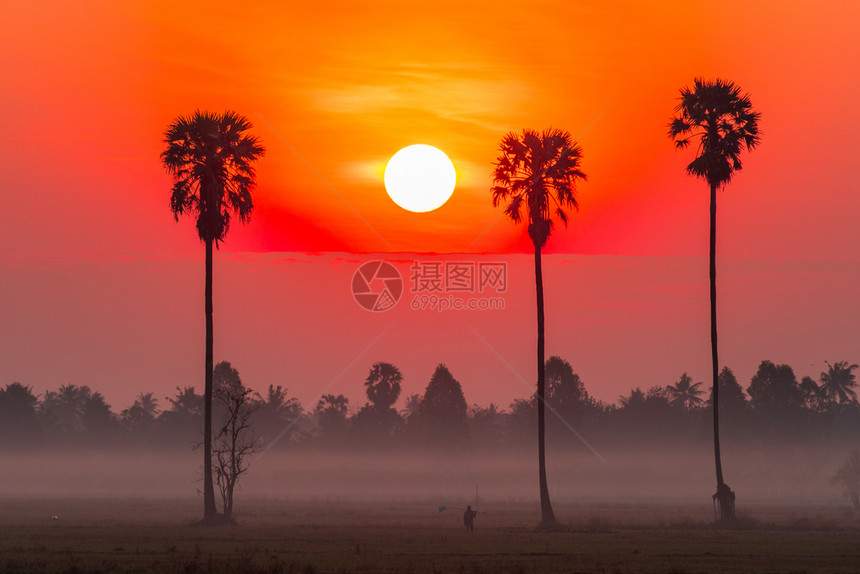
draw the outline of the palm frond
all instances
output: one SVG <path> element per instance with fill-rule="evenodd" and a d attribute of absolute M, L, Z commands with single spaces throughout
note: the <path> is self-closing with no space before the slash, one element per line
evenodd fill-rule
<path fill-rule="evenodd" d="M 164 167 L 174 177 L 174 186 L 171 198 L 171 208 L 176 218 L 187 213 L 196 215 L 196 226 L 201 240 L 214 240 L 217 245 L 225 236 L 230 226 L 232 213 L 247 222 L 253 209 L 252 192 L 255 187 L 255 174 L 254 163 L 266 153 L 257 137 L 246 133 L 253 125 L 248 119 L 231 110 L 218 114 L 198 110 L 189 116 L 179 116 L 168 126 L 164 136 L 166 147 L 160 156 Z"/>
<path fill-rule="evenodd" d="M 581 148 L 566 131 L 551 127 L 540 132 L 530 129 L 523 129 L 521 134 L 509 133 L 502 138 L 499 149 L 500 153 L 494 165 L 492 195 L 494 207 L 506 201 L 505 213 L 517 224 L 525 218 L 528 222 L 528 232 L 534 244 L 541 247 L 552 233 L 554 216 L 566 224 L 568 220 L 566 209 L 578 209 L 576 194 L 576 184 L 587 179 L 580 167 L 582 155 Z"/>
<path fill-rule="evenodd" d="M 759 143 L 759 112 L 753 111 L 749 95 L 741 93 L 740 87 L 731 82 L 719 78 L 713 81 L 695 78 L 692 89 L 685 87 L 681 89 L 678 103 L 675 109 L 677 115 L 669 122 L 669 136 L 674 142 L 676 149 L 686 149 L 694 138 L 699 142 L 697 156 L 686 168 L 689 174 L 705 179 L 713 185 L 720 186 L 729 182 L 733 174 L 743 168 L 741 157 L 744 150 L 754 149 Z"/>

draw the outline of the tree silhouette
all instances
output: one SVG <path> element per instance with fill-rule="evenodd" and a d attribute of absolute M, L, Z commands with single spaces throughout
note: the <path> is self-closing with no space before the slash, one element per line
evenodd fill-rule
<path fill-rule="evenodd" d="M 401 391 L 402 375 L 399 369 L 393 364 L 382 362 L 378 362 L 373 365 L 369 374 L 365 381 L 366 393 L 370 402 L 379 410 L 385 410 L 391 407 L 397 400 Z"/>
<path fill-rule="evenodd" d="M 492 197 L 494 207 L 506 201 L 505 213 L 516 223 L 526 220 L 529 236 L 534 246 L 537 311 L 537 396 L 539 485 L 542 522 L 542 527 L 553 527 L 556 523 L 547 486 L 545 454 L 545 409 L 544 304 L 541 251 L 553 231 L 553 213 L 566 225 L 567 219 L 566 209 L 577 208 L 576 183 L 587 178 L 580 168 L 582 150 L 567 131 L 548 129 L 542 132 L 524 129 L 521 135 L 512 132 L 505 135 L 500 144 L 500 154 L 495 163 Z"/>
<path fill-rule="evenodd" d="M 253 126 L 246 118 L 232 111 L 216 114 L 199 110 L 190 116 L 180 116 L 166 129 L 164 142 L 167 146 L 161 157 L 163 164 L 174 180 L 170 203 L 171 209 L 177 221 L 181 215 L 188 214 L 196 218 L 196 226 L 199 237 L 205 244 L 205 287 L 204 292 L 206 325 L 204 407 L 204 521 L 215 520 L 216 512 L 212 470 L 212 381 L 213 359 L 212 256 L 213 245 L 217 248 L 226 236 L 234 212 L 243 223 L 249 220 L 253 208 L 252 193 L 255 186 L 255 162 L 265 154 L 264 149 L 256 137 L 245 133 Z"/>
<path fill-rule="evenodd" d="M 620 395 L 618 401 L 622 409 L 642 409 L 646 403 L 646 393 L 639 387 L 632 389 L 629 396 Z"/>
<path fill-rule="evenodd" d="M 756 373 L 751 380 L 747 392 L 750 397 L 753 408 L 772 417 L 788 418 L 804 405 L 803 395 L 793 370 L 788 364 L 777 365 L 767 359 L 760 364 Z"/>
<path fill-rule="evenodd" d="M 94 392 L 86 385 L 79 386 L 72 384 L 62 385 L 57 391 L 47 391 L 40 406 L 42 418 L 49 432 L 54 438 L 64 441 L 85 439 L 91 443 L 105 444 L 114 440 L 118 424 L 117 418 L 100 392 Z"/>
<path fill-rule="evenodd" d="M 67 384 L 62 386 L 56 391 L 46 391 L 40 407 L 40 411 L 45 422 L 52 434 L 66 439 L 83 431 L 83 424 L 82 419 L 85 405 L 91 394 L 89 387 Z"/>
<path fill-rule="evenodd" d="M 743 389 L 730 367 L 722 367 L 718 380 L 720 405 L 720 419 L 723 424 L 721 428 L 721 436 L 725 438 L 727 431 L 734 437 L 741 437 L 746 436 L 749 425 L 748 415 L 750 405 Z M 709 389 L 706 405 L 707 409 L 713 409 L 713 389 Z M 713 413 L 707 413 L 711 418 Z"/>
<path fill-rule="evenodd" d="M 799 386 L 802 398 L 803 406 L 811 411 L 818 412 L 822 410 L 825 401 L 822 394 L 821 389 L 814 379 L 808 376 L 804 376 L 801 380 Z"/>
<path fill-rule="evenodd" d="M 80 416 L 83 426 L 91 441 L 101 443 L 112 442 L 117 428 L 117 419 L 110 406 L 100 392 L 93 392 L 88 394 L 82 405 Z M 89 391 L 88 387 L 85 386 L 81 388 Z"/>
<path fill-rule="evenodd" d="M 151 392 L 147 393 L 141 392 L 130 407 L 122 411 L 120 415 L 122 421 L 128 429 L 135 433 L 139 433 L 150 428 L 159 413 L 158 401 Z"/>
<path fill-rule="evenodd" d="M 414 393 L 406 397 L 404 407 L 401 411 L 401 415 L 403 416 L 404 420 L 408 422 L 418 415 L 420 408 L 422 399 L 421 395 L 417 393 Z"/>
<path fill-rule="evenodd" d="M 668 385 L 666 388 L 669 398 L 670 405 L 679 406 L 688 410 L 700 406 L 704 400 L 699 397 L 705 393 L 699 387 L 703 384 L 700 382 L 694 383 L 691 377 L 685 372 L 678 381 L 673 385 Z"/>
<path fill-rule="evenodd" d="M 720 373 L 718 381 L 719 389 L 720 405 L 724 412 L 735 414 L 742 412 L 749 406 L 743 389 L 733 372 L 729 367 L 723 367 Z M 707 402 L 708 406 L 713 407 L 713 388 Z"/>
<path fill-rule="evenodd" d="M 263 447 L 262 439 L 257 433 L 253 432 L 251 418 L 260 403 L 252 400 L 253 391 L 243 384 L 237 370 L 233 368 L 230 362 L 222 361 L 213 370 L 213 398 L 217 406 L 214 413 L 217 422 L 213 445 L 215 480 L 221 494 L 223 514 L 225 521 L 232 521 L 234 492 L 240 478 L 251 467 L 248 458 Z"/>
<path fill-rule="evenodd" d="M 289 398 L 288 388 L 269 384 L 265 397 L 258 392 L 254 392 L 254 418 L 252 422 L 259 428 L 261 434 L 269 443 L 283 433 L 288 440 L 296 428 L 295 422 L 302 414 L 303 410 L 297 398 Z"/>
<path fill-rule="evenodd" d="M 197 445 L 202 443 L 202 426 L 204 397 L 196 393 L 193 386 L 187 386 L 183 388 L 176 387 L 176 394 L 172 397 L 165 395 L 165 399 L 170 406 L 161 411 L 157 418 L 153 430 L 158 440 L 176 447 L 180 445 L 189 443 Z"/>
<path fill-rule="evenodd" d="M 389 443 L 402 427 L 403 420 L 399 413 L 392 407 L 396 402 L 401 392 L 401 385 L 403 378 L 399 368 L 392 364 L 383 362 L 378 362 L 373 365 L 364 383 L 367 396 L 370 402 L 360 409 L 352 419 L 353 437 L 366 445 L 377 440 L 379 445 Z"/>
<path fill-rule="evenodd" d="M 176 394 L 175 398 L 165 397 L 172 406 L 172 412 L 180 413 L 189 417 L 201 416 L 203 408 L 203 396 L 196 394 L 194 386 L 188 386 L 184 388 L 176 387 Z"/>
<path fill-rule="evenodd" d="M 858 368 L 858 364 L 853 364 L 849 365 L 847 361 L 839 361 L 832 365 L 825 361 L 828 371 L 820 373 L 820 382 L 819 391 L 824 399 L 831 405 L 857 403 L 857 396 L 854 388 L 857 384 L 853 371 Z"/>
<path fill-rule="evenodd" d="M 620 408 L 613 413 L 619 420 L 621 427 L 630 437 L 630 442 L 645 442 L 650 439 L 659 438 L 664 441 L 667 436 L 678 435 L 675 423 L 677 419 L 677 410 L 670 405 L 669 394 L 664 386 L 653 386 L 644 391 L 638 387 L 632 389 L 629 396 L 623 396 L 619 397 Z"/>
<path fill-rule="evenodd" d="M 687 167 L 688 174 L 704 179 L 710 187 L 710 243 L 709 262 L 711 318 L 712 383 L 714 426 L 714 444 L 717 487 L 715 498 L 719 504 L 721 518 L 727 521 L 735 521 L 734 493 L 724 482 L 720 452 L 719 431 L 719 392 L 718 387 L 719 367 L 717 337 L 716 292 L 716 193 L 719 188 L 729 183 L 734 173 L 742 169 L 741 152 L 755 148 L 759 141 L 758 123 L 760 114 L 754 111 L 748 95 L 742 95 L 739 87 L 732 82 L 719 79 L 711 82 L 696 77 L 692 91 L 686 87 L 680 89 L 680 100 L 675 110 L 677 114 L 669 124 L 669 136 L 673 139 L 677 149 L 685 149 L 694 141 L 697 145 L 697 156 Z"/>
<path fill-rule="evenodd" d="M 24 385 L 18 382 L 13 382 L 0 389 L 0 441 L 7 446 L 22 448 L 33 445 L 38 440 L 38 422 L 36 409 L 38 402 L 38 397 L 32 393 L 32 387 Z"/>
<path fill-rule="evenodd" d="M 423 435 L 433 443 L 449 446 L 463 444 L 467 433 L 468 407 L 460 384 L 444 364 L 438 364 L 426 388 L 418 408 L 417 419 Z"/>
<path fill-rule="evenodd" d="M 507 414 L 505 416 L 505 422 L 512 438 L 516 439 L 518 442 L 522 442 L 526 439 L 531 442 L 535 428 L 537 410 L 536 405 L 537 401 L 534 393 L 527 399 L 515 399 L 510 403 Z"/>
<path fill-rule="evenodd" d="M 573 418 L 582 415 L 585 407 L 589 404 L 590 400 L 584 385 L 579 376 L 574 371 L 569 362 L 558 356 L 552 356 L 545 362 L 545 374 L 546 384 L 545 391 L 547 404 L 553 408 L 557 416 L 563 419 L 569 424 L 574 424 Z"/>
<path fill-rule="evenodd" d="M 315 407 L 314 412 L 317 418 L 321 434 L 324 440 L 333 441 L 337 441 L 343 437 L 348 427 L 347 420 L 347 416 L 349 401 L 345 395 L 324 394 L 320 399 Z"/>
<path fill-rule="evenodd" d="M 470 438 L 473 442 L 489 446 L 502 446 L 510 443 L 505 422 L 508 414 L 499 409 L 495 403 L 491 403 L 484 408 L 476 404 L 469 409 Z"/>

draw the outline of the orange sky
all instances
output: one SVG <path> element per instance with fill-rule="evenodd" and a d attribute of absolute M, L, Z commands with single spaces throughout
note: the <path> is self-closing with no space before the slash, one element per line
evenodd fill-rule
<path fill-rule="evenodd" d="M 234 11 L 234 3 L 87 3 L 86 7 L 39 1 L 4 3 L 0 60 L 7 85 L 0 98 L 8 114 L 2 145 L 5 187 L 55 190 L 14 198 L 13 225 L 4 225 L 2 249 L 38 253 L 56 252 L 60 236 L 69 252 L 194 250 L 194 238 L 164 217 L 168 179 L 156 160 L 163 130 L 174 116 L 200 108 L 219 110 L 230 107 L 250 116 L 270 153 L 261 165 L 254 225 L 233 233 L 226 250 L 502 252 L 526 249 L 523 231 L 500 219 L 488 200 L 489 172 L 500 138 L 507 130 L 554 125 L 571 131 L 582 142 L 589 181 L 579 190 L 582 209 L 568 233 L 559 234 L 547 247 L 554 252 L 697 254 L 705 196 L 700 183 L 683 176 L 688 154 L 675 153 L 664 133 L 678 90 L 696 75 L 729 77 L 742 85 L 762 112 L 763 143 L 725 197 L 723 241 L 729 254 L 785 257 L 852 256 L 854 246 L 836 233 L 849 225 L 857 187 L 848 174 L 856 149 L 852 140 L 860 124 L 856 105 L 859 46 L 853 30 L 860 9 L 845 3 L 729 2 L 720 5 L 728 25 L 711 23 L 689 2 L 538 2 L 384 2 L 296 5 L 273 1 Z M 417 215 L 400 210 L 386 195 L 380 178 L 385 162 L 400 147 L 422 141 L 448 152 L 458 170 L 459 186 L 450 202 L 434 213 Z M 760 221 L 772 216 L 790 227 L 817 227 L 804 237 L 761 229 Z"/>
<path fill-rule="evenodd" d="M 566 232 L 559 229 L 546 248 L 561 266 L 567 255 L 701 257 L 707 252 L 707 194 L 704 184 L 683 175 L 690 154 L 675 152 L 665 133 L 679 88 L 697 76 L 730 78 L 742 85 L 762 114 L 762 144 L 720 199 L 720 254 L 730 259 L 798 262 L 788 275 L 803 287 L 787 307 L 834 301 L 808 270 L 831 260 L 853 269 L 860 243 L 856 134 L 860 131 L 857 24 L 860 7 L 848 2 L 720 2 L 718 9 L 691 2 L 420 2 L 306 3 L 258 2 L 239 8 L 235 2 L 89 2 L 82 5 L 35 0 L 0 4 L 0 104 L 6 113 L 0 140 L 0 272 L 33 280 L 7 285 L 6 300 L 27 300 L 37 314 L 43 278 L 20 271 L 61 265 L 88 278 L 91 265 L 153 257 L 196 258 L 202 250 L 189 220 L 175 224 L 168 210 L 170 181 L 158 162 L 164 128 L 176 116 L 200 108 L 219 111 L 229 107 L 249 116 L 269 152 L 261 164 L 252 224 L 233 229 L 222 249 L 228 253 L 528 253 L 526 232 L 504 219 L 490 204 L 490 165 L 505 131 L 553 126 L 570 130 L 582 143 L 587 181 L 579 190 L 581 209 Z M 422 142 L 444 149 L 457 167 L 459 182 L 451 201 L 435 212 L 415 215 L 392 204 L 381 183 L 384 164 L 398 148 Z M 61 366 L 38 374 L 11 354 L 0 363 L 0 385 L 13 379 L 43 387 L 59 385 Z M 0 336 L 24 351 L 39 348 L 38 339 L 20 339 L 22 324 L 9 322 Z M 693 352 L 670 366 L 656 358 L 648 368 L 680 373 L 708 359 Z M 532 309 L 503 315 L 528 341 Z M 631 386 L 619 372 L 604 384 L 607 399 Z M 811 328 L 825 329 L 842 319 L 812 312 Z M 183 374 L 198 368 L 198 360 L 169 362 Z M 83 349 L 77 356 L 83 372 L 98 360 Z M 252 369 L 273 373 L 276 367 L 258 356 Z M 767 357 L 751 348 L 741 360 L 748 364 Z M 618 276 L 633 288 L 655 279 Z M 575 321 L 575 300 L 556 303 Z M 238 350 L 222 344 L 215 355 L 231 359 Z M 853 330 L 834 334 L 857 348 Z M 725 308 L 728 326 L 745 312 Z M 197 297 L 198 285 L 175 284 Z M 739 322 L 737 331 L 754 332 L 754 324 Z M 278 284 L 265 291 L 273 297 L 286 287 Z M 780 277 L 749 275 L 752 283 Z M 707 317 L 684 318 L 696 327 Z M 66 304 L 88 308 L 81 299 Z"/>

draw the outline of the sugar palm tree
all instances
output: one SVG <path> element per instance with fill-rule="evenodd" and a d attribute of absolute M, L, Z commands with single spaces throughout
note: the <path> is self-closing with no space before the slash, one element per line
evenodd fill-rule
<path fill-rule="evenodd" d="M 734 173 L 742 169 L 741 152 L 755 148 L 759 141 L 758 122 L 761 114 L 753 110 L 749 96 L 741 93 L 740 88 L 732 82 L 723 80 L 709 81 L 697 77 L 692 90 L 687 87 L 681 88 L 676 113 L 669 125 L 669 134 L 677 149 L 684 149 L 695 141 L 698 154 L 687 167 L 688 174 L 704 179 L 710 187 L 710 243 L 709 262 L 711 317 L 712 385 L 715 462 L 717 481 L 717 493 L 713 496 L 719 505 L 721 519 L 734 521 L 734 493 L 724 482 L 720 455 L 718 383 L 719 368 L 717 338 L 716 293 L 716 208 L 717 190 L 729 183 Z"/>
<path fill-rule="evenodd" d="M 247 222 L 253 209 L 252 192 L 255 186 L 255 162 L 265 154 L 264 149 L 256 137 L 247 133 L 252 126 L 248 119 L 232 111 L 217 114 L 203 111 L 197 111 L 189 116 L 180 116 L 166 129 L 164 140 L 166 148 L 161 155 L 162 163 L 174 180 L 170 204 L 171 209 L 177 221 L 181 215 L 188 214 L 195 218 L 198 235 L 205 245 L 205 312 L 206 322 L 204 412 L 204 521 L 214 521 L 217 515 L 212 474 L 212 384 L 213 360 L 212 260 L 213 245 L 217 248 L 228 232 L 233 213 L 243 222 Z"/>
<path fill-rule="evenodd" d="M 828 370 L 820 374 L 821 385 L 819 387 L 819 391 L 826 401 L 831 404 L 857 403 L 857 396 L 854 388 L 857 384 L 853 370 L 858 368 L 858 364 L 853 364 L 849 365 L 847 361 L 839 361 L 832 365 L 825 361 Z"/>
<path fill-rule="evenodd" d="M 566 225 L 568 218 L 565 210 L 570 208 L 579 209 L 576 197 L 576 184 L 587 177 L 580 169 L 582 150 L 567 131 L 548 129 L 542 132 L 524 129 L 522 134 L 508 133 L 500 142 L 500 153 L 495 163 L 492 197 L 494 207 L 506 202 L 505 212 L 516 224 L 526 220 L 529 236 L 534 246 L 537 311 L 537 392 L 539 480 L 542 526 L 551 527 L 556 524 L 547 486 L 545 455 L 545 404 L 544 305 L 541 251 L 553 231 L 553 214 Z"/>
<path fill-rule="evenodd" d="M 398 367 L 390 363 L 378 362 L 373 365 L 365 382 L 366 392 L 368 398 L 374 407 L 382 411 L 389 409 L 397 400 L 401 392 L 401 384 L 403 380 L 402 374 Z"/>
<path fill-rule="evenodd" d="M 703 384 L 700 382 L 694 383 L 691 377 L 685 372 L 678 381 L 673 385 L 669 385 L 665 388 L 669 396 L 669 402 L 674 406 L 680 406 L 686 409 L 690 409 L 702 405 L 703 399 L 699 397 L 705 393 L 699 388 Z"/>

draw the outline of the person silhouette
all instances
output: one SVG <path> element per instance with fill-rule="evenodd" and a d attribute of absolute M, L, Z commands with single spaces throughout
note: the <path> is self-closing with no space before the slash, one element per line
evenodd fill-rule
<path fill-rule="evenodd" d="M 471 509 L 471 505 L 468 505 L 466 510 L 464 513 L 464 522 L 465 528 L 467 532 L 474 532 L 474 519 L 478 513 Z"/>

